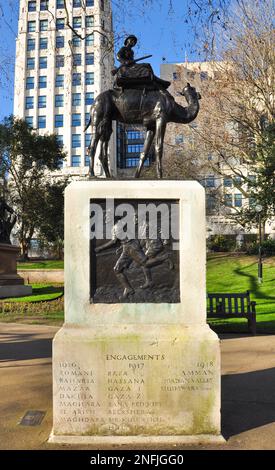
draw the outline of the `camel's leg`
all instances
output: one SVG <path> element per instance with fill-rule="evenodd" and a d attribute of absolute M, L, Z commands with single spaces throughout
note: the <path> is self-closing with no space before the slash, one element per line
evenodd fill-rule
<path fill-rule="evenodd" d="M 145 161 L 148 156 L 150 150 L 155 134 L 155 130 L 151 130 L 147 129 L 144 145 L 144 150 L 141 155 L 140 158 L 138 166 L 135 173 L 135 178 L 137 178 L 139 177 Z"/>
<path fill-rule="evenodd" d="M 108 145 L 109 141 L 102 138 L 101 137 L 100 143 L 101 147 L 101 151 L 99 157 L 101 163 L 105 174 L 106 178 L 110 178 L 111 177 L 108 164 Z"/>
<path fill-rule="evenodd" d="M 101 146 L 100 159 L 106 178 L 110 178 L 111 176 L 108 163 L 108 150 L 109 142 L 112 132 L 112 122 L 110 122 L 108 126 L 108 127 L 105 128 L 104 132 L 104 136 L 101 137 Z"/>
<path fill-rule="evenodd" d="M 97 130 L 95 128 L 93 129 L 94 133 L 92 135 L 91 142 L 89 146 L 90 163 L 89 168 L 89 176 L 93 177 L 94 175 L 94 161 L 97 147 L 100 137 L 99 133 L 95 131 Z"/>
<path fill-rule="evenodd" d="M 162 161 L 163 151 L 164 139 L 166 128 L 166 123 L 165 119 L 162 117 L 156 120 L 156 137 L 155 150 L 157 169 L 157 176 L 158 178 L 162 178 Z"/>

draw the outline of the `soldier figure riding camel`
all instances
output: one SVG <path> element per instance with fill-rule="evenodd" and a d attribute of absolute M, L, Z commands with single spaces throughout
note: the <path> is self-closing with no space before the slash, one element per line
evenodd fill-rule
<path fill-rule="evenodd" d="M 135 35 L 130 35 L 125 39 L 124 46 L 119 51 L 117 55 L 117 60 L 122 64 L 118 69 L 114 69 L 113 74 L 116 74 L 116 80 L 113 88 L 121 87 L 124 88 L 131 88 L 140 87 L 144 88 L 144 84 L 148 88 L 151 84 L 151 89 L 167 89 L 171 83 L 161 79 L 154 75 L 151 65 L 146 63 L 138 64 L 138 62 L 147 58 L 152 57 L 151 55 L 140 58 L 135 60 L 133 48 L 137 43 L 137 39 Z"/>
<path fill-rule="evenodd" d="M 149 153 L 153 140 L 156 160 L 157 177 L 162 179 L 162 160 L 164 139 L 167 123 L 172 122 L 186 124 L 194 120 L 199 112 L 199 103 L 200 95 L 188 82 L 180 94 L 184 96 L 189 106 L 184 107 L 176 103 L 175 99 L 167 90 L 171 83 L 155 76 L 150 64 L 138 62 L 152 56 L 148 56 L 135 60 L 133 49 L 137 42 L 137 38 L 133 35 L 129 35 L 126 39 L 123 47 L 119 50 L 117 57 L 121 65 L 112 72 L 116 76 L 113 89 L 108 90 L 98 95 L 93 104 L 90 111 L 90 119 L 85 129 L 85 132 L 91 124 L 91 142 L 89 147 L 90 165 L 89 176 L 94 177 L 94 161 L 96 152 L 99 147 L 99 156 L 106 178 L 111 177 L 108 162 L 108 146 L 112 131 L 112 120 L 124 123 L 141 125 L 146 128 L 146 135 L 144 145 L 144 150 L 141 154 L 138 166 L 134 176 L 138 178 Z"/>

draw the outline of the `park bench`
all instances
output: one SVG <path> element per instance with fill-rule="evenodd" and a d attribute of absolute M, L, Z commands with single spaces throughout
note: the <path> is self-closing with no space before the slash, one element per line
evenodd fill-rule
<path fill-rule="evenodd" d="M 250 332 L 254 335 L 256 335 L 256 302 L 250 300 L 250 292 L 248 291 L 244 293 L 207 293 L 207 313 L 209 317 L 214 318 L 234 318 L 245 317 L 248 321 L 248 327 Z"/>

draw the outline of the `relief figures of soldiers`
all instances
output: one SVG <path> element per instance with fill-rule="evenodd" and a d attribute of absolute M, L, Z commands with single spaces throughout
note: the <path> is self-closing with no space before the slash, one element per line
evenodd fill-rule
<path fill-rule="evenodd" d="M 151 268 L 158 266 L 166 262 L 169 269 L 171 271 L 174 267 L 170 251 L 166 249 L 167 241 L 162 239 L 160 235 L 154 239 L 150 239 L 147 235 L 149 227 L 146 223 L 144 226 L 144 236 L 141 240 L 137 239 L 124 237 L 124 230 L 119 221 L 113 226 L 112 233 L 112 239 L 105 243 L 95 248 L 95 253 L 98 253 L 120 243 L 120 247 L 116 251 L 118 258 L 113 269 L 116 276 L 123 290 L 120 300 L 126 299 L 130 296 L 135 293 L 135 288 L 131 285 L 127 275 L 127 271 L 133 262 L 142 269 L 145 280 L 144 284 L 138 286 L 143 289 L 152 288 L 153 284 Z"/>
<path fill-rule="evenodd" d="M 90 227 L 91 243 L 90 251 L 91 273 L 91 282 L 90 286 L 91 302 L 96 303 L 116 303 L 120 302 L 129 303 L 176 303 L 180 301 L 179 276 L 179 201 L 172 199 L 140 199 L 91 199 Z"/>

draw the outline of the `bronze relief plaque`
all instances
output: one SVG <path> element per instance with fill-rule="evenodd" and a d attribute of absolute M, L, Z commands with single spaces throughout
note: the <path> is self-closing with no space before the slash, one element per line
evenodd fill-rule
<path fill-rule="evenodd" d="M 91 303 L 180 303 L 179 274 L 179 200 L 155 199 L 146 200 L 140 199 L 92 199 L 90 203 L 90 281 Z"/>

